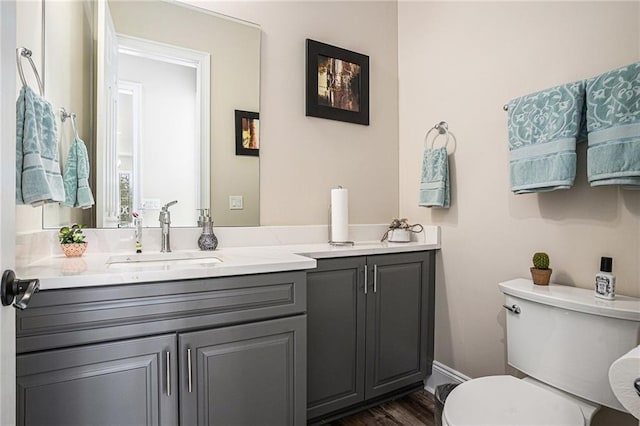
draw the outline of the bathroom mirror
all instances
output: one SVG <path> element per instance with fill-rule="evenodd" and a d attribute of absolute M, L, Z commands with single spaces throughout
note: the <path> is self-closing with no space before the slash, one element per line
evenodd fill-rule
<path fill-rule="evenodd" d="M 259 112 L 260 41 L 261 30 L 256 25 L 181 3 L 161 0 L 141 1 L 113 1 L 45 2 L 45 75 L 46 95 L 56 108 L 62 107 L 77 114 L 79 135 L 85 141 L 90 155 L 92 189 L 97 204 L 88 211 L 50 204 L 43 209 L 43 227 L 56 228 L 76 221 L 100 228 L 129 227 L 133 211 L 142 216 L 145 227 L 156 227 L 161 206 L 173 200 L 179 200 L 171 209 L 172 226 L 196 226 L 199 208 L 211 208 L 214 222 L 217 226 L 259 226 L 259 156 L 236 155 L 235 110 Z M 62 167 L 74 135 L 69 122 L 58 121 Z"/>

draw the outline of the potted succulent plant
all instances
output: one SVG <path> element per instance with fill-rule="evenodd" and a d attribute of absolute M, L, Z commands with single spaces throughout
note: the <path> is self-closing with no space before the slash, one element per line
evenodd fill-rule
<path fill-rule="evenodd" d="M 547 253 L 541 252 L 535 252 L 532 259 L 533 263 L 533 267 L 530 268 L 531 273 L 534 284 L 539 285 L 548 285 L 552 271 L 549 267 L 549 257 Z"/>
<path fill-rule="evenodd" d="M 65 226 L 60 229 L 58 235 L 62 250 L 67 257 L 77 257 L 82 256 L 86 249 L 88 244 L 85 240 L 85 236 L 82 231 L 83 225 L 75 224 L 70 227 Z"/>

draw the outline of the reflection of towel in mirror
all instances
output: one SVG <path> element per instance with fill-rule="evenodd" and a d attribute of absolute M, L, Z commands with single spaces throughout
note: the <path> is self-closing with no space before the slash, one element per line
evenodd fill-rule
<path fill-rule="evenodd" d="M 16 106 L 16 204 L 30 204 L 35 206 L 50 202 L 64 202 L 64 189 L 58 160 L 57 129 L 52 105 L 27 86 L 22 87 Z"/>
<path fill-rule="evenodd" d="M 588 140 L 587 160 L 588 178 L 591 186 L 610 185 L 622 185 L 626 189 L 640 189 L 640 63 L 635 63 L 603 74 L 588 81 L 586 88 Z"/>
<path fill-rule="evenodd" d="M 94 199 L 88 183 L 89 173 L 89 161 L 86 147 L 83 141 L 76 137 L 71 146 L 64 170 L 64 180 L 65 198 L 64 205 L 71 207 L 77 207 L 85 209 L 90 208 L 94 203 Z"/>
<path fill-rule="evenodd" d="M 449 173 L 447 147 L 441 147 L 433 149 L 426 148 L 424 152 L 419 197 L 419 206 L 449 208 L 450 204 Z"/>

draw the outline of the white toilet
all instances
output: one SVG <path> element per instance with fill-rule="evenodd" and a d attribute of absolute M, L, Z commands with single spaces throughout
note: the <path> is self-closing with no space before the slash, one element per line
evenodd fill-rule
<path fill-rule="evenodd" d="M 489 425 L 493 426 L 536 425 L 589 425 L 596 411 L 603 406 L 626 412 L 614 395 L 608 381 L 608 368 L 619 357 L 640 344 L 640 299 L 618 295 L 614 301 L 597 300 L 590 290 L 558 285 L 534 286 L 530 280 L 518 279 L 498 284 L 506 298 L 507 352 L 509 364 L 529 376 L 523 379 L 507 376 L 491 376 L 469 380 L 456 387 L 447 397 L 442 416 L 442 424 L 449 426 Z"/>

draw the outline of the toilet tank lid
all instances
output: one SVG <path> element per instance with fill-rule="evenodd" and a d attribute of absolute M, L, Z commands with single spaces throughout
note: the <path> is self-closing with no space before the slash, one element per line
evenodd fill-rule
<path fill-rule="evenodd" d="M 499 283 L 499 288 L 504 294 L 540 303 L 570 310 L 620 319 L 635 321 L 640 321 L 640 298 L 619 295 L 612 301 L 596 298 L 593 290 L 573 287 L 565 285 L 553 284 L 546 286 L 535 285 L 531 280 L 521 278 Z"/>

